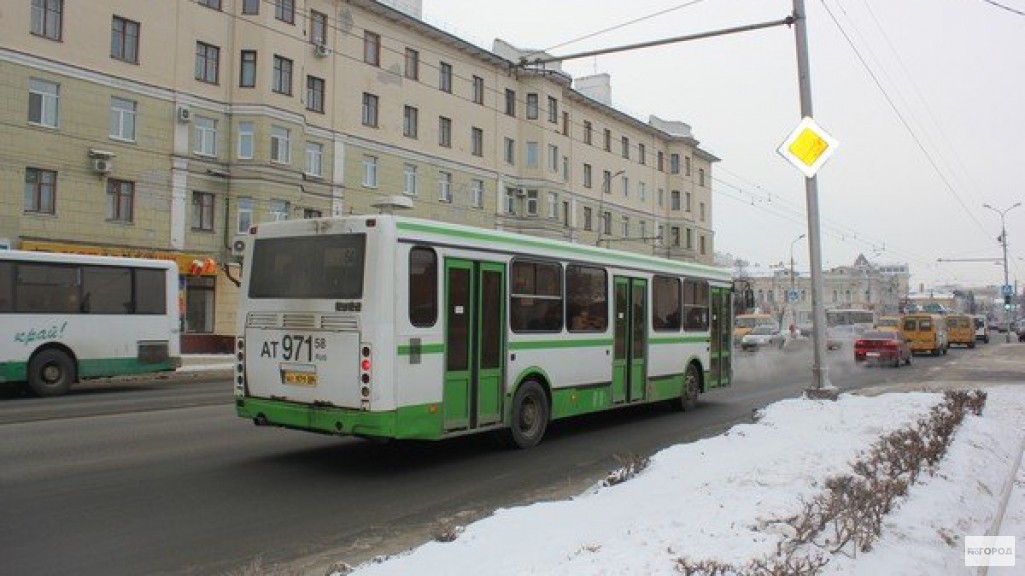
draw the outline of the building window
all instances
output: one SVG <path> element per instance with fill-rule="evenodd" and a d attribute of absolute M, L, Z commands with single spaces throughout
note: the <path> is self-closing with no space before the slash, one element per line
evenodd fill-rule
<path fill-rule="evenodd" d="M 558 219 L 558 195 L 553 192 L 547 192 L 547 218 L 552 219 Z"/>
<path fill-rule="evenodd" d="M 622 178 L 623 188 L 623 194 L 624 198 L 629 198 L 629 178 L 623 174 Z"/>
<path fill-rule="evenodd" d="M 475 75 L 472 79 L 472 99 L 474 103 L 481 105 L 484 103 L 484 82 L 483 78 Z"/>
<path fill-rule="evenodd" d="M 439 171 L 438 182 L 438 186 L 439 200 L 443 202 L 452 202 L 452 197 L 451 187 L 452 185 L 452 173 L 444 171 Z"/>
<path fill-rule="evenodd" d="M 699 206 L 699 220 L 703 222 L 705 221 L 705 203 L 700 201 Z"/>
<path fill-rule="evenodd" d="M 134 191 L 135 187 L 134 182 L 111 179 L 107 179 L 107 205 L 106 214 L 107 220 L 126 223 L 131 223 L 133 219 Z"/>
<path fill-rule="evenodd" d="M 601 226 L 603 231 L 603 234 L 608 235 L 612 235 L 612 214 L 609 210 L 603 213 Z"/>
<path fill-rule="evenodd" d="M 669 165 L 671 174 L 679 174 L 680 170 L 680 158 L 679 154 L 673 153 L 669 157 Z"/>
<path fill-rule="evenodd" d="M 59 84 L 35 79 L 29 79 L 29 101 L 28 122 L 34 124 L 57 129 L 59 120 Z"/>
<path fill-rule="evenodd" d="M 670 205 L 671 211 L 679 211 L 681 207 L 681 199 L 679 190 L 672 190 L 670 194 L 671 200 Z"/>
<path fill-rule="evenodd" d="M 548 102 L 548 121 L 551 123 L 558 123 L 558 101 L 555 97 L 549 96 L 547 100 Z"/>
<path fill-rule="evenodd" d="M 569 113 L 564 111 L 562 115 L 563 124 L 562 129 L 562 133 L 565 137 L 570 135 L 570 118 Z"/>
<path fill-rule="evenodd" d="M 451 147 L 451 119 L 446 117 L 439 117 L 439 123 L 438 142 L 440 146 L 448 148 Z"/>
<path fill-rule="evenodd" d="M 517 189 L 513 187 L 507 187 L 505 191 L 504 200 L 504 210 L 506 214 L 512 215 L 516 215 L 516 205 Z"/>
<path fill-rule="evenodd" d="M 628 238 L 630 231 L 630 220 L 628 216 L 622 216 L 622 234 L 623 238 Z"/>
<path fill-rule="evenodd" d="M 604 170 L 603 173 L 602 191 L 605 193 L 611 193 L 611 182 L 612 176 L 610 170 Z"/>
<path fill-rule="evenodd" d="M 368 31 L 364 31 L 364 62 L 373 66 L 380 66 L 380 35 L 376 33 Z"/>
<path fill-rule="evenodd" d="M 568 156 L 563 156 L 562 163 L 563 181 L 568 183 L 570 179 L 570 162 Z"/>
<path fill-rule="evenodd" d="M 221 0 L 198 0 L 198 4 L 215 10 L 220 11 L 221 9 Z"/>
<path fill-rule="evenodd" d="M 289 202 L 282 200 L 272 199 L 269 203 L 267 217 L 267 221 L 284 221 L 288 219 Z"/>
<path fill-rule="evenodd" d="M 247 234 L 253 224 L 253 200 L 250 198 L 239 198 L 237 206 L 238 213 L 237 216 L 237 225 L 236 230 L 238 234 Z"/>
<path fill-rule="evenodd" d="M 471 184 L 472 205 L 475 207 L 483 207 L 484 203 L 484 184 L 483 180 L 477 179 L 472 179 Z"/>
<path fill-rule="evenodd" d="M 117 16 L 113 16 L 112 25 L 111 48 L 111 57 L 115 59 L 131 63 L 138 63 L 138 53 L 140 29 L 140 23 Z"/>
<path fill-rule="evenodd" d="M 639 200 L 642 202 L 646 202 L 646 184 L 643 182 L 638 182 L 637 187 Z"/>
<path fill-rule="evenodd" d="M 417 50 L 410 48 L 405 48 L 405 67 L 404 74 L 406 78 L 413 80 L 419 80 L 419 53 Z"/>
<path fill-rule="evenodd" d="M 539 159 L 538 142 L 526 142 L 525 159 L 525 165 L 528 167 L 537 167 Z"/>
<path fill-rule="evenodd" d="M 504 138 L 504 159 L 507 164 L 511 165 L 515 165 L 515 141 L 510 138 Z"/>
<path fill-rule="evenodd" d="M 314 209 L 310 208 L 303 208 L 303 219 L 310 219 L 319 218 L 323 215 L 321 210 Z"/>
<path fill-rule="evenodd" d="M 589 145 L 592 144 L 593 129 L 591 121 L 584 121 L 583 127 L 584 135 L 584 143 Z"/>
<path fill-rule="evenodd" d="M 450 94 L 452 91 L 452 66 L 442 61 L 439 66 L 439 89 Z"/>
<path fill-rule="evenodd" d="M 136 135 L 136 102 L 115 97 L 112 97 L 110 102 L 109 123 L 109 136 L 114 139 L 129 141 L 135 141 Z"/>
<path fill-rule="evenodd" d="M 630 159 L 630 142 L 628 136 L 623 136 L 621 139 L 621 156 L 625 159 Z"/>
<path fill-rule="evenodd" d="M 238 126 L 238 148 L 237 155 L 240 160 L 244 159 L 247 160 L 254 158 L 254 124 L 251 122 L 240 122 Z"/>
<path fill-rule="evenodd" d="M 657 159 L 656 166 L 658 171 L 664 171 L 664 153 L 661 151 L 657 151 Z"/>
<path fill-rule="evenodd" d="M 363 168 L 363 186 L 371 188 L 376 188 L 378 184 L 378 160 L 376 156 L 365 155 L 362 162 Z"/>
<path fill-rule="evenodd" d="M 548 153 L 547 157 L 548 169 L 553 172 L 557 172 L 559 165 L 559 158 L 558 147 L 550 144 L 547 149 Z"/>
<path fill-rule="evenodd" d="M 686 242 L 685 246 L 687 250 L 693 250 L 693 230 L 689 228 L 685 229 L 686 238 Z"/>
<path fill-rule="evenodd" d="M 611 152 L 611 143 L 612 139 L 611 130 L 605 128 L 603 134 L 604 146 L 604 150 L 610 152 Z"/>
<path fill-rule="evenodd" d="M 219 47 L 201 42 L 197 41 L 196 48 L 195 73 L 195 79 L 204 82 L 214 84 L 218 84 L 219 56 Z"/>
<path fill-rule="evenodd" d="M 537 93 L 528 93 L 526 103 L 526 118 L 532 120 L 538 118 L 539 112 L 539 97 Z"/>
<path fill-rule="evenodd" d="M 410 164 L 404 164 L 404 192 L 406 195 L 415 196 L 418 194 L 418 189 L 417 166 Z"/>
<path fill-rule="evenodd" d="M 691 173 L 691 159 L 688 155 L 684 157 L 684 161 L 685 175 L 690 177 Z"/>
<path fill-rule="evenodd" d="M 255 87 L 257 70 L 257 52 L 254 50 L 242 50 L 241 54 L 239 86 L 245 88 L 250 88 Z"/>
<path fill-rule="evenodd" d="M 363 93 L 362 104 L 362 125 L 370 127 L 377 127 L 378 123 L 378 96 L 368 93 Z"/>
<path fill-rule="evenodd" d="M 271 152 L 270 157 L 272 162 L 283 164 L 290 164 L 290 129 L 272 125 L 270 142 L 271 146 Z"/>
<path fill-rule="evenodd" d="M 192 229 L 200 231 L 213 231 L 214 227 L 214 195 L 210 193 L 200 192 L 193 192 L 192 205 Z"/>
<path fill-rule="evenodd" d="M 592 188 L 592 165 L 584 163 L 583 168 L 583 186 L 586 188 Z"/>
<path fill-rule="evenodd" d="M 538 216 L 538 190 L 526 190 L 526 214 L 529 216 Z"/>
<path fill-rule="evenodd" d="M 516 116 L 516 95 L 514 90 L 510 89 L 505 89 L 505 113 L 510 116 Z"/>
<path fill-rule="evenodd" d="M 259 13 L 260 4 L 264 0 L 243 0 L 242 5 L 242 13 L 248 15 L 255 15 Z"/>
<path fill-rule="evenodd" d="M 699 183 L 698 181 L 699 186 L 705 186 L 705 173 L 704 169 L 698 169 L 698 177 Z"/>
<path fill-rule="evenodd" d="M 55 203 L 57 172 L 53 171 L 27 167 L 25 175 L 24 199 L 23 210 L 27 212 L 55 215 Z"/>
<path fill-rule="evenodd" d="M 327 40 L 328 20 L 326 14 L 311 9 L 310 16 L 310 38 L 311 42 L 317 45 L 327 45 Z"/>
<path fill-rule="evenodd" d="M 306 106 L 308 110 L 324 113 L 325 88 L 325 80 L 314 76 L 307 76 L 307 101 Z"/>
<path fill-rule="evenodd" d="M 275 0 L 275 18 L 279 20 L 290 24 L 294 24 L 294 0 Z"/>
<path fill-rule="evenodd" d="M 292 76 L 293 64 L 292 60 L 276 55 L 274 57 L 272 84 L 272 90 L 277 93 L 288 95 L 292 95 Z"/>
<path fill-rule="evenodd" d="M 584 230 L 591 231 L 593 226 L 592 219 L 592 208 L 586 206 L 583 211 L 584 221 Z"/>
<path fill-rule="evenodd" d="M 416 139 L 418 136 L 418 109 L 408 105 L 404 106 L 403 119 L 403 135 L 406 137 Z"/>
<path fill-rule="evenodd" d="M 659 208 L 663 208 L 664 206 L 664 192 L 665 192 L 663 188 L 659 188 L 657 191 L 657 204 Z"/>
<path fill-rule="evenodd" d="M 671 238 L 670 242 L 671 246 L 676 247 L 680 247 L 680 229 L 677 227 L 671 227 Z"/>
<path fill-rule="evenodd" d="M 207 156 L 216 156 L 217 152 L 216 148 L 217 134 L 217 121 L 213 119 L 202 117 L 196 117 L 194 124 L 195 129 L 194 133 L 193 150 L 195 154 Z"/>
<path fill-rule="evenodd" d="M 699 239 L 700 241 L 700 254 L 702 255 L 706 255 L 706 236 L 702 235 L 701 235 Z"/>
<path fill-rule="evenodd" d="M 687 212 L 691 212 L 692 210 L 692 193 L 688 191 L 686 194 L 685 211 Z"/>
<path fill-rule="evenodd" d="M 305 173 L 310 176 L 318 178 L 323 177 L 323 145 L 315 142 L 306 142 L 305 167 Z"/>
<path fill-rule="evenodd" d="M 646 165 L 646 146 L 642 143 L 638 143 L 638 162 L 642 165 Z"/>
<path fill-rule="evenodd" d="M 32 34 L 48 38 L 54 40 L 60 40 L 62 36 L 62 32 L 63 0 L 32 0 L 32 15 L 31 30 Z"/>
<path fill-rule="evenodd" d="M 471 152 L 472 156 L 483 157 L 483 130 L 474 126 L 471 130 Z"/>

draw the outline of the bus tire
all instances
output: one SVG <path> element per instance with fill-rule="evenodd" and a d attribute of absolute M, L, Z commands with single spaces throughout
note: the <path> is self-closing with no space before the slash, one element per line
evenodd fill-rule
<path fill-rule="evenodd" d="M 674 408 L 681 411 L 687 411 L 695 409 L 697 405 L 701 387 L 700 382 L 700 376 L 698 370 L 692 362 L 687 367 L 685 371 L 683 385 L 680 397 L 673 402 Z"/>
<path fill-rule="evenodd" d="M 537 445 L 542 439 L 546 430 L 550 414 L 550 409 L 546 395 L 540 384 L 532 379 L 521 384 L 513 399 L 510 427 L 507 431 L 507 438 L 511 446 L 522 448 L 529 448 Z"/>
<path fill-rule="evenodd" d="M 48 397 L 59 396 L 67 393 L 71 385 L 76 380 L 74 363 L 68 355 L 60 350 L 51 348 L 40 351 L 31 358 L 28 367 L 28 385 L 32 392 L 39 397 Z"/>

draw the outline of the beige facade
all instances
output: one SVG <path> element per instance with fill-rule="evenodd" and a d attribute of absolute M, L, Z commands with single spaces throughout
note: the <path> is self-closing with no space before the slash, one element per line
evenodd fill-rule
<path fill-rule="evenodd" d="M 880 315 L 897 315 L 908 301 L 910 273 L 907 264 L 880 265 L 871 263 L 862 255 L 853 264 L 834 267 L 823 272 L 824 306 L 825 310 L 838 309 L 856 309 L 876 311 Z M 811 280 L 807 274 L 796 270 L 792 280 L 789 266 L 780 266 L 761 272 L 749 271 L 737 278 L 739 285 L 750 285 L 756 308 L 763 312 L 783 315 L 783 324 L 788 325 L 795 317 L 797 325 L 812 324 Z M 787 292 L 792 289 L 797 290 L 797 302 L 787 303 Z"/>
<path fill-rule="evenodd" d="M 0 237 L 16 248 L 26 243 L 56 242 L 69 250 L 173 254 L 186 263 L 196 257 L 231 263 L 233 238 L 253 224 L 266 220 L 375 212 L 373 205 L 402 193 L 414 199 L 412 215 L 521 232 L 711 264 L 713 255 L 711 180 L 715 156 L 701 149 L 686 124 L 659 120 L 640 121 L 573 87 L 573 80 L 555 68 L 530 70 L 372 0 L 310 0 L 304 3 L 231 0 L 144 2 L 114 0 L 41 2 L 18 0 L 5 7 L 0 23 L 0 118 L 6 137 L 0 140 Z M 189 333 L 229 336 L 234 332 L 235 273 L 223 266 L 216 274 L 186 278 Z"/>

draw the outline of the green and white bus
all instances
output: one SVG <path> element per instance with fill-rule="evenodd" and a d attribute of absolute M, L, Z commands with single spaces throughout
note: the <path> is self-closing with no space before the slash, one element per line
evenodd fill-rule
<path fill-rule="evenodd" d="M 540 442 L 550 420 L 643 403 L 671 401 L 684 410 L 695 406 L 699 393 L 731 383 L 731 276 L 728 270 L 518 234 L 388 215 L 292 220 L 259 225 L 246 240 L 240 299 L 235 392 L 237 414 L 256 423 L 315 432 L 383 439 L 441 439 L 485 431 L 500 431 L 514 444 L 524 448 Z"/>
<path fill-rule="evenodd" d="M 178 268 L 170 261 L 7 250 L 0 250 L 0 383 L 25 383 L 37 396 L 55 396 L 67 393 L 71 385 L 81 379 L 175 370 L 180 364 L 180 317 L 178 303 Z"/>

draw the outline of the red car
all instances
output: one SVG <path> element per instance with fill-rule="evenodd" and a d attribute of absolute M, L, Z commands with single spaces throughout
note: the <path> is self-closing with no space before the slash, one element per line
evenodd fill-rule
<path fill-rule="evenodd" d="M 867 331 L 854 341 L 854 357 L 856 362 L 867 362 L 888 364 L 899 368 L 902 362 L 908 365 L 912 364 L 912 353 L 908 343 L 901 333 L 893 331 Z"/>

